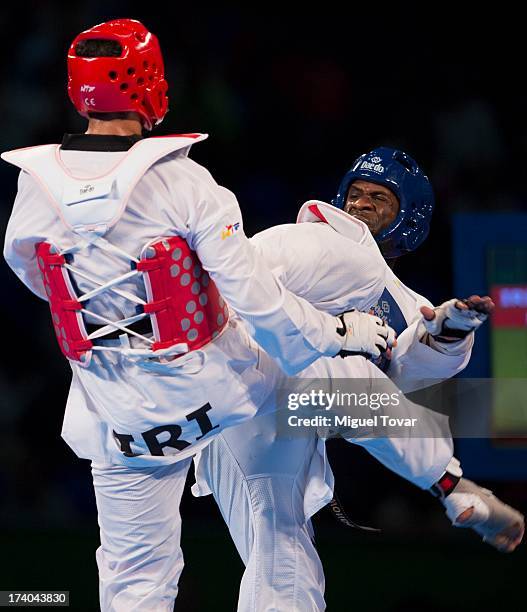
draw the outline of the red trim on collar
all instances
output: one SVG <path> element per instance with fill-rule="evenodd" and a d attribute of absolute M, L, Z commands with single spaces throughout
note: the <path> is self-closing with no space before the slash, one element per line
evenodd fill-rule
<path fill-rule="evenodd" d="M 153 136 L 150 138 L 167 138 L 178 137 L 193 138 L 197 138 L 201 136 L 203 134 L 197 133 L 184 133 L 180 134 L 173 134 L 167 135 Z"/>
<path fill-rule="evenodd" d="M 318 218 L 325 223 L 328 223 L 327 219 L 326 219 L 322 213 L 318 208 L 318 205 L 314 204 L 308 207 L 311 213 L 312 213 Z"/>

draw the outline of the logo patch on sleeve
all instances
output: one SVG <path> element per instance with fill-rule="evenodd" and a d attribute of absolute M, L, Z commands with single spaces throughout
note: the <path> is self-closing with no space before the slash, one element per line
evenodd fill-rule
<path fill-rule="evenodd" d="M 221 239 L 223 240 L 233 235 L 239 230 L 240 226 L 240 222 L 238 222 L 233 224 L 224 226 L 226 227 L 221 231 Z"/>

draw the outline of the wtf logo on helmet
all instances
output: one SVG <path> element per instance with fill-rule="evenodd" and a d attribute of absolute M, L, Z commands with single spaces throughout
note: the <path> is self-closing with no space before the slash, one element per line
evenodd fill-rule
<path fill-rule="evenodd" d="M 364 170 L 371 171 L 382 175 L 385 171 L 385 167 L 380 164 L 381 158 L 377 156 L 373 156 L 370 160 L 366 160 L 362 162 L 359 169 Z"/>
<path fill-rule="evenodd" d="M 80 88 L 81 93 L 91 93 L 95 90 L 95 86 L 92 86 L 88 84 L 83 84 Z M 84 103 L 87 107 L 96 105 L 96 102 L 94 97 L 86 96 L 88 97 L 84 97 Z"/>

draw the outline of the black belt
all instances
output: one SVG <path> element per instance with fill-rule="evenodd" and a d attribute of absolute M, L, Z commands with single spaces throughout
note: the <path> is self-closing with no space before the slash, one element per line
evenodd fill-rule
<path fill-rule="evenodd" d="M 130 330 L 143 335 L 153 333 L 149 316 L 126 326 Z M 93 340 L 97 340 L 118 339 L 125 332 L 120 329 L 117 329 Z M 85 323 L 85 328 L 88 335 L 93 333 L 106 326 L 97 325 L 89 323 Z"/>

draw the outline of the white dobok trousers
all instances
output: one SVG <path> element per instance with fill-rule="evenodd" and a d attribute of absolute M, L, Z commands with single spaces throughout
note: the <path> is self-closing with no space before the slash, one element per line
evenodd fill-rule
<path fill-rule="evenodd" d="M 273 413 L 255 417 L 243 424 L 224 431 L 196 457 L 196 485 L 192 488 L 195 495 L 213 494 L 239 553 L 246 567 L 240 587 L 238 612 L 311 612 L 325 610 L 324 593 L 325 582 L 320 560 L 312 539 L 311 517 L 332 499 L 334 483 L 325 448 L 325 441 L 312 435 L 286 437 L 283 432 L 277 434 L 277 415 Z M 427 489 L 440 478 L 452 457 L 453 449 L 446 418 L 439 415 L 436 420 L 430 420 L 420 436 L 351 438 L 347 441 L 361 445 L 385 466 L 423 489 Z M 322 359 L 313 375 L 323 377 L 325 364 L 338 377 L 344 372 L 334 372 L 344 361 Z M 358 376 L 387 379 L 386 375 L 363 359 L 364 368 Z M 409 408 L 415 416 L 421 407 L 411 404 L 400 408 L 401 416 Z"/>

